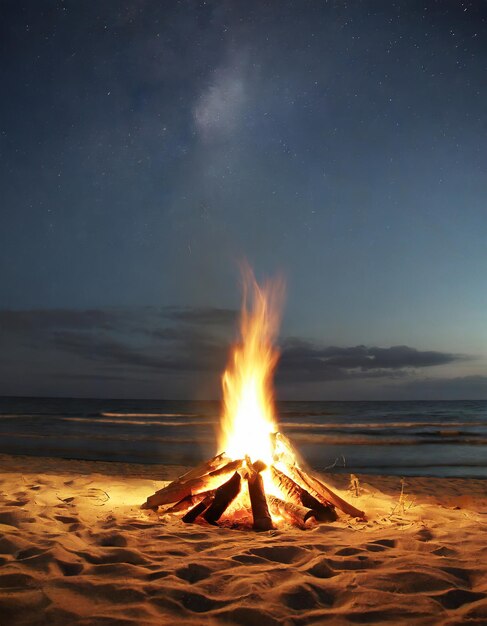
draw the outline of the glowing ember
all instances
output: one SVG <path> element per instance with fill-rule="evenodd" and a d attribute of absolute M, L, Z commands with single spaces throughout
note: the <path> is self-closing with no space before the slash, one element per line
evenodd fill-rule
<path fill-rule="evenodd" d="M 270 436 L 277 431 L 274 409 L 272 386 L 272 376 L 279 354 L 273 343 L 278 331 L 280 319 L 280 312 L 284 290 L 282 281 L 276 281 L 263 287 L 258 285 L 252 272 L 247 268 L 244 272 L 244 285 L 240 332 L 242 341 L 234 348 L 231 361 L 222 378 L 224 412 L 221 423 L 220 450 L 225 450 L 229 458 L 242 459 L 247 455 L 254 462 L 260 459 L 270 466 L 273 456 L 273 444 Z"/>

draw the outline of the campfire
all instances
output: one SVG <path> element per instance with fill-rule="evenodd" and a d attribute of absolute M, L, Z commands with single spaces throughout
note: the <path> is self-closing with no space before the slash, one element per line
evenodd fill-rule
<path fill-rule="evenodd" d="M 177 514 L 186 523 L 205 523 L 267 531 L 288 523 L 303 529 L 320 522 L 331 522 L 337 519 L 337 509 L 352 517 L 365 518 L 365 514 L 341 498 L 319 479 L 307 472 L 288 438 L 279 432 L 275 412 L 272 388 L 272 376 L 280 354 L 274 344 L 278 332 L 283 291 L 283 284 L 278 280 L 263 286 L 258 285 L 250 269 L 244 271 L 244 286 L 239 341 L 234 348 L 230 362 L 223 376 L 223 414 L 220 425 L 219 448 L 225 451 L 185 474 L 148 498 L 141 508 L 156 510 L 164 506 L 163 514 Z"/>

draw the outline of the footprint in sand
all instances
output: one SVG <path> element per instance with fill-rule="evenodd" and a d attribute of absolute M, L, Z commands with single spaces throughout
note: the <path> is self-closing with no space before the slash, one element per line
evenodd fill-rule
<path fill-rule="evenodd" d="M 423 528 L 416 533 L 416 537 L 419 541 L 426 542 L 431 541 L 434 537 L 434 536 L 431 530 L 427 528 Z"/>
<path fill-rule="evenodd" d="M 7 501 L 5 503 L 6 506 L 20 507 L 24 506 L 30 502 L 30 499 L 24 497 L 19 499 Z"/>
<path fill-rule="evenodd" d="M 259 548 L 250 549 L 250 554 L 261 557 L 267 560 L 287 564 L 294 563 L 303 559 L 309 557 L 309 551 L 296 546 L 281 545 L 272 546 Z"/>
<path fill-rule="evenodd" d="M 79 575 L 83 571 L 84 567 L 82 563 L 76 562 L 69 562 L 57 559 L 55 559 L 55 563 L 56 562 L 63 575 L 68 577 L 73 576 Z"/>
<path fill-rule="evenodd" d="M 382 539 L 371 542 L 373 544 L 380 545 L 388 548 L 392 548 L 396 546 L 397 542 L 395 539 Z"/>
<path fill-rule="evenodd" d="M 78 523 L 79 519 L 75 517 L 71 516 L 60 515 L 56 515 L 55 514 L 54 519 L 65 524 L 69 524 Z"/>
<path fill-rule="evenodd" d="M 335 552 L 335 555 L 340 556 L 353 556 L 361 553 L 364 550 L 360 549 L 351 547 L 347 547 L 340 549 Z"/>
<path fill-rule="evenodd" d="M 94 537 L 96 543 L 101 546 L 106 547 L 123 547 L 127 546 L 127 541 L 125 537 L 121 534 L 116 532 L 108 532 L 104 533 L 100 533 Z"/>
<path fill-rule="evenodd" d="M 328 558 L 324 557 L 320 557 L 306 570 L 308 574 L 317 578 L 323 579 L 332 577 L 338 574 L 334 570 L 330 565 Z"/>
<path fill-rule="evenodd" d="M 281 599 L 284 605 L 291 609 L 300 611 L 320 608 L 324 606 L 331 607 L 335 600 L 335 596 L 329 591 L 313 585 L 302 584 L 293 587 L 293 588 L 281 594 Z"/>
<path fill-rule="evenodd" d="M 454 550 L 443 546 L 432 551 L 432 553 L 438 556 L 445 557 L 449 557 L 456 556 L 457 552 Z"/>
<path fill-rule="evenodd" d="M 239 626 L 282 626 L 283 622 L 274 618 L 270 613 L 262 609 L 247 607 L 234 607 L 219 613 L 230 624 L 235 624 Z"/>
<path fill-rule="evenodd" d="M 186 566 L 175 571 L 176 575 L 180 578 L 190 583 L 194 583 L 207 578 L 211 575 L 212 571 L 208 567 L 194 563 L 191 563 Z"/>
<path fill-rule="evenodd" d="M 475 602 L 485 598 L 487 594 L 460 589 L 451 589 L 443 594 L 434 596 L 430 596 L 438 601 L 445 609 L 456 609 L 466 604 Z"/>
<path fill-rule="evenodd" d="M 0 589 L 24 589 L 37 586 L 37 580 L 32 576 L 27 574 L 21 573 L 9 573 L 0 575 Z"/>
<path fill-rule="evenodd" d="M 171 597 L 179 601 L 187 610 L 198 613 L 203 613 L 217 609 L 227 605 L 227 600 L 218 600 L 205 595 L 178 589 L 169 589 L 168 592 Z"/>

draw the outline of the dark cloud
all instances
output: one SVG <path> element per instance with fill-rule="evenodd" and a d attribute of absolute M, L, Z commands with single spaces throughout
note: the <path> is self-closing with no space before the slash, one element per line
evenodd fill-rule
<path fill-rule="evenodd" d="M 120 311 L 115 309 L 87 309 L 83 310 L 67 309 L 32 309 L 30 310 L 0 310 L 0 331 L 6 332 L 21 333 L 55 328 L 92 329 L 102 329 L 106 330 L 113 329 L 120 323 L 122 316 Z"/>
<path fill-rule="evenodd" d="M 70 353 L 87 360 L 128 368 L 141 368 L 163 372 L 184 372 L 188 373 L 202 370 L 207 371 L 221 370 L 224 363 L 222 357 L 225 353 L 223 346 L 213 342 L 209 339 L 205 341 L 179 341 L 176 346 L 172 345 L 158 350 L 150 345 L 133 346 L 126 341 L 80 332 L 56 332 L 50 339 L 50 344 L 52 348 Z"/>
<path fill-rule="evenodd" d="M 24 332 L 54 329 L 74 329 L 87 330 L 91 329 L 118 330 L 129 327 L 137 329 L 145 330 L 144 322 L 154 324 L 151 318 L 157 318 L 171 322 L 182 323 L 194 326 L 206 326 L 229 327 L 236 323 L 238 312 L 232 309 L 209 307 L 180 307 L 169 306 L 165 307 L 113 308 L 83 309 L 79 310 L 63 308 L 55 309 L 0 310 L 0 330 L 7 332 Z"/>
<path fill-rule="evenodd" d="M 362 378 L 399 377 L 405 374 L 409 370 L 442 365 L 465 359 L 465 356 L 444 352 L 418 350 L 407 346 L 393 346 L 388 348 L 370 347 L 362 345 L 350 347 L 322 347 L 296 339 L 290 339 L 283 343 L 279 372 L 280 377 L 286 379 L 293 378 L 297 380 L 318 381 L 337 380 L 349 378 Z"/>
<path fill-rule="evenodd" d="M 41 371 L 54 377 L 63 363 L 66 367 L 62 379 L 85 383 L 100 381 L 135 381 L 178 378 L 182 386 L 191 380 L 204 379 L 207 388 L 212 380 L 214 388 L 227 362 L 238 316 L 236 310 L 210 307 L 142 307 L 138 309 L 116 309 L 0 311 L 0 322 L 6 348 L 0 358 L 0 366 L 10 375 L 15 362 L 22 363 L 22 375 L 25 380 L 35 379 Z M 389 384 L 394 382 L 403 389 L 415 372 L 431 367 L 453 363 L 468 358 L 454 353 L 414 349 L 407 346 L 380 347 L 363 345 L 348 347 L 324 346 L 289 337 L 281 342 L 281 355 L 276 375 L 277 389 L 286 389 L 291 385 L 316 384 L 337 381 L 377 380 Z M 417 385 L 411 392 L 422 393 Z"/>
<path fill-rule="evenodd" d="M 162 312 L 163 317 L 177 321 L 196 325 L 225 326 L 234 326 L 238 317 L 238 311 L 234 309 L 207 307 L 166 307 Z"/>
<path fill-rule="evenodd" d="M 91 374 L 70 374 L 62 372 L 53 372 L 51 376 L 56 380 L 61 379 L 77 382 L 80 381 L 93 382 L 108 381 L 123 382 L 127 380 L 127 375 L 109 375 L 101 373 Z M 144 382 L 142 378 L 137 379 L 132 376 L 130 378 L 131 381 Z"/>

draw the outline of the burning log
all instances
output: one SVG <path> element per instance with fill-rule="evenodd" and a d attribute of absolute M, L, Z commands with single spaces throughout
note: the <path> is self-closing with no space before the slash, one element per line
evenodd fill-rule
<path fill-rule="evenodd" d="M 211 505 L 214 500 L 215 496 L 215 491 L 207 496 L 183 516 L 182 521 L 186 523 L 193 523 L 196 519 L 199 516 Z"/>
<path fill-rule="evenodd" d="M 281 490 L 292 503 L 297 506 L 302 506 L 313 511 L 318 522 L 324 522 L 335 521 L 337 517 L 334 506 L 329 502 L 324 503 L 320 501 L 298 484 L 291 478 L 279 470 L 275 466 L 271 466 L 271 473 L 274 480 L 278 485 Z"/>
<path fill-rule="evenodd" d="M 178 477 L 177 481 L 186 482 L 189 480 L 194 478 L 198 478 L 207 474 L 212 471 L 217 470 L 229 462 L 230 460 L 224 453 L 220 453 L 211 459 L 207 461 L 202 463 L 198 466 Z"/>
<path fill-rule="evenodd" d="M 182 499 L 171 507 L 165 510 L 164 513 L 165 514 L 181 513 L 198 504 L 208 496 L 214 495 L 215 490 L 210 490 L 193 495 L 189 495 Z"/>
<path fill-rule="evenodd" d="M 333 504 L 329 502 L 325 504 L 319 501 L 310 494 L 310 493 L 303 489 L 302 491 L 301 502 L 304 507 L 312 509 L 318 522 L 331 522 L 336 521 L 337 517 L 338 517 Z"/>
<path fill-rule="evenodd" d="M 348 503 L 317 479 L 300 469 L 293 459 L 299 458 L 288 438 L 281 433 L 275 432 L 273 436 L 276 460 L 284 464 L 288 469 L 294 473 L 297 482 L 302 484 L 302 486 L 321 502 L 326 506 L 332 504 L 350 516 L 365 519 L 365 513 Z"/>
<path fill-rule="evenodd" d="M 236 471 L 230 479 L 216 490 L 213 502 L 210 505 L 203 516 L 205 520 L 211 524 L 215 525 L 228 507 L 240 492 L 241 477 Z"/>
<path fill-rule="evenodd" d="M 176 480 L 147 498 L 147 502 L 142 505 L 142 509 L 152 509 L 162 505 L 180 501 L 186 497 L 217 487 L 231 474 L 242 466 L 242 460 L 235 460 L 227 463 L 218 469 L 211 471 L 206 475 L 191 479 L 186 481 Z"/>
<path fill-rule="evenodd" d="M 301 496 L 303 489 L 293 480 L 274 466 L 271 466 L 271 475 L 274 481 L 276 482 L 280 489 L 293 504 L 300 505 L 302 504 Z"/>
<path fill-rule="evenodd" d="M 345 513 L 355 518 L 366 519 L 365 512 L 358 509 L 344 500 L 320 481 L 314 477 L 309 475 L 302 470 L 296 467 L 295 470 L 305 485 L 312 489 L 319 499 L 321 501 L 330 502 Z"/>
<path fill-rule="evenodd" d="M 317 515 L 316 511 L 283 500 L 274 496 L 270 495 L 266 497 L 274 514 L 282 517 L 290 523 L 303 529 L 306 528 L 306 522 L 310 519 L 317 519 Z"/>
<path fill-rule="evenodd" d="M 262 477 L 260 472 L 266 467 L 264 463 L 258 461 L 251 466 L 250 459 L 247 458 L 247 463 L 249 470 L 247 477 L 248 489 L 250 498 L 253 520 L 253 529 L 259 531 L 267 531 L 275 528 L 268 508 Z"/>

